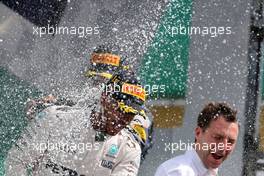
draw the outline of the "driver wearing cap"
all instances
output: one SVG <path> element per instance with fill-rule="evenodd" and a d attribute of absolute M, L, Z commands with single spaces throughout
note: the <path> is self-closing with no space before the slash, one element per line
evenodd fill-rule
<path fill-rule="evenodd" d="M 95 108 L 100 101 L 99 97 L 102 90 L 102 85 L 111 79 L 114 74 L 119 72 L 119 75 L 121 75 L 125 72 L 131 72 L 128 74 L 134 74 L 129 69 L 125 61 L 124 57 L 120 57 L 118 45 L 108 45 L 100 45 L 94 49 L 89 59 L 89 65 L 84 74 L 88 79 L 87 83 L 89 83 L 79 96 L 81 98 L 76 102 L 68 99 L 62 98 L 56 98 L 50 95 L 36 100 L 32 100 L 27 103 L 26 113 L 29 120 L 31 121 L 37 118 L 43 118 L 42 110 L 52 105 L 63 105 L 72 106 L 76 104 L 77 106 L 86 108 Z M 131 134 L 140 145 L 142 153 L 141 154 L 141 161 L 144 160 L 146 155 L 153 144 L 152 138 L 153 124 L 153 120 L 152 115 L 144 105 L 142 110 L 139 115 L 134 118 L 131 124 L 126 127 L 126 131 Z M 137 94 L 137 98 L 141 96 L 137 92 L 141 91 L 136 89 L 134 90 Z M 102 138 L 103 134 L 97 134 L 96 137 L 98 138 Z M 117 86 L 116 89 L 121 87 L 117 83 L 113 83 Z"/>
<path fill-rule="evenodd" d="M 36 125 L 29 125 L 21 137 L 16 144 L 9 152 L 5 163 L 6 175 L 25 175 L 34 175 L 45 176 L 43 175 L 94 176 L 108 175 L 115 176 L 133 176 L 137 175 L 140 162 L 141 149 L 139 144 L 131 134 L 127 132 L 125 128 L 135 116 L 143 113 L 143 106 L 145 99 L 145 90 L 140 86 L 136 76 L 129 72 L 125 72 L 112 77 L 105 88 L 115 87 L 116 89 L 104 89 L 100 99 L 101 107 L 92 111 L 84 111 L 75 106 L 51 106 L 42 112 L 46 114 L 45 118 L 40 118 L 36 119 Z M 116 91 L 118 84 L 120 89 Z"/>

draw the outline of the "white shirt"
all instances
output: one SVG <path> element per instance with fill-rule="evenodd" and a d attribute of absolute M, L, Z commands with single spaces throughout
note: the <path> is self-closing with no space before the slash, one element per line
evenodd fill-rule
<path fill-rule="evenodd" d="M 196 151 L 192 148 L 191 148 L 185 152 L 185 154 L 178 156 L 167 161 L 161 164 L 158 168 L 155 174 L 155 176 L 217 176 L 217 173 L 218 169 L 212 169 L 210 170 L 206 168 L 205 167 L 198 155 Z"/>

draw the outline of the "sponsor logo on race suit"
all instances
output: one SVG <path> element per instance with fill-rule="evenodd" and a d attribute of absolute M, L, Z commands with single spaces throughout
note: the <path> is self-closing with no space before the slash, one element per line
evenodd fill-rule
<path fill-rule="evenodd" d="M 115 163 L 111 161 L 108 161 L 103 159 L 101 163 L 101 166 L 109 169 L 113 169 L 113 167 Z"/>

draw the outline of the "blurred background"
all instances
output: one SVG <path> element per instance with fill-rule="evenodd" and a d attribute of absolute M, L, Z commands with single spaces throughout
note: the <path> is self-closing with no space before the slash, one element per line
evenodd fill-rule
<path fill-rule="evenodd" d="M 154 115 L 155 133 L 155 144 L 142 164 L 139 172 L 139 176 L 152 176 L 160 164 L 166 160 L 184 152 L 165 147 L 181 141 L 194 142 L 194 129 L 199 111 L 208 101 L 225 101 L 236 108 L 241 126 L 240 135 L 236 150 L 220 169 L 220 175 L 264 175 L 264 103 L 263 70 L 264 66 L 263 57 L 264 12 L 263 8 L 264 2 L 259 0 L 239 0 L 234 2 L 226 0 L 213 0 L 209 2 L 204 0 L 148 0 L 144 1 L 136 0 L 40 0 L 25 1 L 21 0 L 0 0 L 0 7 L 0 142 L 0 175 L 4 175 L 3 163 L 7 152 L 27 125 L 24 109 L 27 99 L 34 98 L 49 94 L 72 98 L 84 88 L 86 80 L 83 74 L 89 63 L 89 57 L 94 47 L 103 43 L 107 43 L 119 45 L 121 54 L 139 75 L 144 85 L 152 88 L 147 105 Z M 82 27 L 89 28 L 88 32 L 79 31 L 69 34 L 54 33 L 52 30 L 60 27 L 74 29 Z"/>

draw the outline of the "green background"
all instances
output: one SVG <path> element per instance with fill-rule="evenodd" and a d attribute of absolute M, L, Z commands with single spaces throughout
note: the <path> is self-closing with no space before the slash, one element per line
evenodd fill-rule
<path fill-rule="evenodd" d="M 0 98 L 1 96 L 0 103 L 0 142 L 1 140 L 0 147 L 1 151 L 0 152 L 0 175 L 3 175 L 3 162 L 6 155 L 11 146 L 16 140 L 19 136 L 21 132 L 26 125 L 27 124 L 24 111 L 26 99 L 37 97 L 41 93 L 31 86 L 30 86 L 25 82 L 13 75 L 4 68 L 0 67 Z"/>
<path fill-rule="evenodd" d="M 191 26 L 191 14 L 192 0 L 173 0 L 168 6 L 162 18 L 157 31 L 153 42 L 148 48 L 147 53 L 145 54 L 141 64 L 140 75 L 145 85 L 165 85 L 165 91 L 161 90 L 160 88 L 158 92 L 152 92 L 150 96 L 153 98 L 183 98 L 185 97 L 188 67 L 189 47 L 189 36 L 187 35 L 176 34 L 175 28 L 180 28 L 178 27 L 183 26 L 187 28 Z M 171 31 L 174 30 L 174 33 Z"/>

